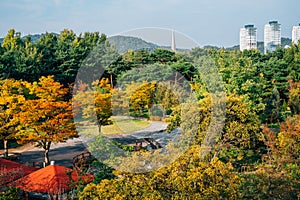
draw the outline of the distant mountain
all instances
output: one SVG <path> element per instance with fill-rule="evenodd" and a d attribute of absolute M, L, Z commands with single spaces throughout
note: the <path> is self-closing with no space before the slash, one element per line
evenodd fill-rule
<path fill-rule="evenodd" d="M 115 46 L 119 53 L 123 53 L 129 50 L 137 50 L 144 49 L 149 51 L 153 51 L 155 49 L 160 48 L 160 46 L 152 43 L 148 42 L 145 41 L 140 38 L 128 36 L 113 36 L 108 38 L 110 43 L 114 45 L 116 45 Z"/>
<path fill-rule="evenodd" d="M 33 42 L 39 41 L 38 40 L 42 37 L 40 36 L 44 36 L 46 34 L 44 33 L 40 34 L 36 34 L 30 35 L 32 43 Z M 4 38 L 0 38 L 0 44 L 3 42 Z M 24 36 L 23 35 L 22 40 L 26 40 L 25 39 L 28 35 Z M 58 36 L 60 34 L 54 33 L 50 33 Z"/>
<path fill-rule="evenodd" d="M 39 40 L 42 35 L 46 35 L 44 34 L 33 34 L 35 35 L 30 35 L 32 43 L 33 42 L 35 42 Z M 23 39 L 27 37 L 25 36 L 23 37 L 21 38 Z"/>
<path fill-rule="evenodd" d="M 240 48 L 240 46 L 238 45 L 237 45 L 230 47 L 226 48 L 226 50 L 239 50 Z"/>
<path fill-rule="evenodd" d="M 156 49 L 160 48 L 162 49 L 166 49 L 170 50 L 171 48 L 171 46 L 162 46 L 149 42 L 146 41 L 140 38 L 129 36 L 113 36 L 108 38 L 110 43 L 114 45 L 116 45 L 115 46 L 119 53 L 123 53 L 129 50 L 139 50 L 143 49 L 148 51 L 151 52 Z M 185 49 L 177 48 L 175 49 L 179 52 L 185 52 L 191 50 L 189 49 Z"/>
<path fill-rule="evenodd" d="M 293 41 L 289 38 L 281 38 L 281 46 L 284 47 L 288 45 L 289 46 L 291 46 L 292 42 Z"/>
<path fill-rule="evenodd" d="M 217 50 L 221 48 L 219 47 L 210 45 L 206 45 L 201 48 L 206 49 L 216 49 Z"/>

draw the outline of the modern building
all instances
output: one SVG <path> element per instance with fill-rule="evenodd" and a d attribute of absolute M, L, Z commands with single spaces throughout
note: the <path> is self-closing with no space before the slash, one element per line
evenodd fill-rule
<path fill-rule="evenodd" d="M 278 21 L 270 21 L 269 23 L 264 26 L 264 51 L 265 53 L 274 51 L 277 47 L 281 45 L 281 24 L 278 23 Z"/>
<path fill-rule="evenodd" d="M 254 25 L 245 25 L 243 29 L 242 27 L 240 30 L 240 50 L 242 51 L 248 49 L 246 50 L 253 49 L 257 49 L 257 28 L 254 27 Z"/>
<path fill-rule="evenodd" d="M 293 26 L 292 33 L 292 41 L 294 44 L 298 44 L 298 42 L 300 38 L 300 23 L 299 26 Z"/>

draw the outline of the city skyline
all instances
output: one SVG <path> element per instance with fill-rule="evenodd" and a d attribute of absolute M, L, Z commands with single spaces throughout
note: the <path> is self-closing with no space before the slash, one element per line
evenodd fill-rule
<path fill-rule="evenodd" d="M 0 2 L 0 37 L 4 37 L 9 29 L 13 28 L 24 35 L 31 34 L 38 34 L 48 32 L 58 33 L 65 28 L 73 30 L 77 34 L 84 32 L 92 32 L 97 31 L 105 34 L 109 36 L 137 28 L 154 27 L 171 29 L 185 34 L 195 40 L 200 46 L 211 45 L 222 47 L 228 47 L 233 46 L 239 43 L 239 28 L 244 24 L 255 24 L 260 31 L 266 22 L 272 20 L 278 20 L 283 24 L 282 29 L 282 37 L 291 37 L 290 33 L 293 25 L 299 24 L 300 18 L 300 14 L 298 10 L 300 3 L 298 0 L 281 1 L 281 0 L 261 0 L 245 1 L 231 0 L 227 1 L 219 0 L 204 0 L 200 1 L 192 0 L 185 1 L 181 0 L 155 0 L 151 1 L 141 0 L 134 0 L 90 1 L 76 0 L 72 1 L 68 0 L 51 0 L 47 1 L 29 0 L 18 0 L 14 1 L 4 0 Z M 263 33 L 258 33 L 257 40 L 262 42 L 263 38 Z"/>

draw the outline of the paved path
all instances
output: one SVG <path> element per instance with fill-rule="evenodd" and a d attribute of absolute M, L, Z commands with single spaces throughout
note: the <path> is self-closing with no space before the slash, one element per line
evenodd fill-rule
<path fill-rule="evenodd" d="M 50 160 L 54 160 L 56 165 L 57 164 L 68 167 L 72 167 L 72 161 L 73 157 L 88 150 L 85 144 L 91 139 L 81 136 L 78 138 L 70 139 L 64 143 L 52 144 L 49 152 L 49 156 Z M 119 134 L 105 135 L 109 138 L 117 140 L 123 144 L 135 142 L 136 138 L 143 138 L 151 136 L 151 137 L 156 135 L 156 140 L 158 135 L 167 134 L 164 132 L 168 124 L 162 122 L 151 122 L 151 124 L 146 128 L 142 130 L 131 133 L 125 134 Z M 26 148 L 24 151 L 18 151 L 22 154 L 19 157 L 19 161 L 32 165 L 35 161 L 41 166 L 44 160 L 44 153 L 43 149 L 35 147 L 31 147 L 31 149 Z M 19 150 L 17 149 L 14 150 L 10 150 L 10 152 L 15 152 Z M 169 134 L 165 136 L 170 136 Z"/>
<path fill-rule="evenodd" d="M 55 165 L 56 164 L 72 168 L 72 165 L 73 157 L 86 151 L 87 151 L 85 144 L 87 142 L 87 138 L 85 138 L 81 136 L 82 137 L 66 140 L 68 141 L 64 143 L 52 144 L 49 153 L 49 157 L 50 161 L 55 161 Z M 31 149 L 23 152 L 22 152 L 20 156 L 19 157 L 19 161 L 25 163 L 31 164 L 32 166 L 33 162 L 37 162 L 39 166 L 41 166 L 44 160 L 44 150 L 41 148 L 35 147 Z"/>

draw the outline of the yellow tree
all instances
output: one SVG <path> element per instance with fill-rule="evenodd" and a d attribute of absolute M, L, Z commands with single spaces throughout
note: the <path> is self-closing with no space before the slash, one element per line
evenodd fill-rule
<path fill-rule="evenodd" d="M 110 180 L 103 180 L 98 184 L 90 184 L 85 187 L 83 191 L 79 193 L 79 199 L 154 199 L 226 199 L 239 199 L 240 195 L 236 192 L 239 187 L 242 180 L 238 175 L 233 172 L 233 166 L 229 163 L 225 164 L 215 157 L 210 161 L 203 161 L 199 156 L 200 146 L 196 145 L 192 147 L 173 163 L 156 171 L 145 173 L 125 173 L 118 171 L 114 171 L 114 175 L 118 175 L 118 178 Z M 130 167 L 134 166 L 137 160 L 133 159 L 130 164 Z"/>
<path fill-rule="evenodd" d="M 14 136 L 16 132 L 16 128 L 19 124 L 19 119 L 17 115 L 20 111 L 20 107 L 23 103 L 25 99 L 22 93 L 23 93 L 24 85 L 22 81 L 16 81 L 12 79 L 8 79 L 4 80 L 1 80 L 0 83 L 0 137 L 4 142 L 4 149 L 5 151 L 4 156 L 7 157 L 8 155 L 8 149 L 7 144 L 8 140 L 14 138 Z"/>
<path fill-rule="evenodd" d="M 110 118 L 112 115 L 112 107 L 111 103 L 112 91 L 108 79 L 100 79 L 102 80 L 93 82 L 93 90 L 87 86 L 85 87 L 79 87 L 75 94 L 73 98 L 73 104 L 76 111 L 77 117 L 89 120 L 97 123 L 100 133 L 101 131 L 101 126 L 104 125 L 110 124 Z"/>
<path fill-rule="evenodd" d="M 290 83 L 291 87 L 289 95 L 289 105 L 293 114 L 300 114 L 300 82 L 295 82 L 297 83 Z"/>
<path fill-rule="evenodd" d="M 48 154 L 52 143 L 64 142 L 69 139 L 78 136 L 73 120 L 72 105 L 70 101 L 65 101 L 64 97 L 69 91 L 59 83 L 54 81 L 53 76 L 49 76 L 47 77 L 41 77 L 39 81 L 32 84 L 28 83 L 27 86 L 31 94 L 34 98 L 26 101 L 22 106 L 22 111 L 19 115 L 21 125 L 19 129 L 18 136 L 19 142 L 33 141 L 37 142 L 39 146 L 44 149 L 45 163 L 49 165 L 49 156 Z"/>
<path fill-rule="evenodd" d="M 144 111 L 147 110 L 150 115 L 150 110 L 153 104 L 154 100 L 155 86 L 157 85 L 154 83 L 148 83 L 145 81 L 142 83 L 133 83 L 129 85 L 127 85 L 126 90 L 127 91 L 132 91 L 133 88 L 135 90 L 131 93 L 132 92 L 128 92 L 126 93 L 131 95 L 130 96 L 129 100 L 130 106 L 134 111 L 136 116 L 139 115 L 144 115 Z"/>

